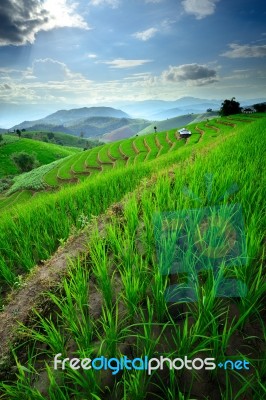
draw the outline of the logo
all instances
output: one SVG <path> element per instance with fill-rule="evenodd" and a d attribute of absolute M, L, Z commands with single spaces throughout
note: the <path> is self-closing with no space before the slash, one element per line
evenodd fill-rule
<path fill-rule="evenodd" d="M 240 204 L 226 204 L 224 200 L 237 190 L 237 185 L 232 185 L 219 200 L 223 200 L 223 204 L 186 210 L 182 210 L 155 214 L 153 220 L 157 257 L 161 274 L 166 275 L 179 274 L 186 277 L 186 282 L 176 284 L 168 287 L 165 293 L 166 301 L 171 302 L 193 302 L 197 301 L 198 274 L 202 271 L 212 269 L 215 283 L 214 288 L 216 297 L 244 297 L 247 292 L 247 286 L 240 280 L 226 277 L 226 269 L 233 267 L 240 268 L 248 263 L 242 209 Z M 207 187 L 207 200 L 210 201 L 212 184 L 212 176 L 206 175 Z M 198 202 L 201 200 L 185 187 L 183 192 Z"/>

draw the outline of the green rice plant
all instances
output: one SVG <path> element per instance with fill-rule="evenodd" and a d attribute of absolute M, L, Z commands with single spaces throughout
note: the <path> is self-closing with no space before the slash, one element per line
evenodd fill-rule
<path fill-rule="evenodd" d="M 144 144 L 144 137 L 146 136 L 141 136 L 137 137 L 134 141 L 134 143 L 137 149 L 141 152 L 147 153 L 147 150 Z"/>
<path fill-rule="evenodd" d="M 132 142 L 136 139 L 134 138 L 135 139 L 130 139 L 122 141 L 121 142 L 120 147 L 124 154 L 125 154 L 129 157 L 133 157 L 133 159 L 136 155 L 136 154 L 132 146 Z"/>
<path fill-rule="evenodd" d="M 124 286 L 124 292 L 122 293 L 122 297 L 128 309 L 130 318 L 133 319 L 134 315 L 137 313 L 140 306 L 144 302 L 146 295 L 147 290 L 150 285 L 150 278 L 148 273 L 148 269 L 146 264 L 141 258 L 136 255 L 135 259 L 130 268 L 123 267 L 123 263 L 120 268 L 121 272 L 121 279 Z"/>
<path fill-rule="evenodd" d="M 73 172 L 73 173 L 77 174 L 86 172 L 85 171 L 85 161 L 88 156 L 88 151 L 83 151 L 79 158 L 73 163 L 71 168 Z"/>
<path fill-rule="evenodd" d="M 116 301 L 113 307 L 109 307 L 105 304 L 102 309 L 102 314 L 98 321 L 98 327 L 95 332 L 95 333 L 99 340 L 100 344 L 97 352 L 99 356 L 103 354 L 108 358 L 113 357 L 120 357 L 119 348 L 119 344 L 123 343 L 129 334 L 129 329 L 126 325 L 126 321 L 125 316 L 122 320 L 119 314 L 119 310 L 118 301 Z"/>
<path fill-rule="evenodd" d="M 6 398 L 16 400 L 22 398 L 27 399 L 46 400 L 40 393 L 37 389 L 32 386 L 32 381 L 34 376 L 36 377 L 37 373 L 38 373 L 32 365 L 30 359 L 26 367 L 19 363 L 16 357 L 16 364 L 18 371 L 16 375 L 17 379 L 14 383 L 6 383 L 0 382 L 0 390 L 5 393 Z"/>
<path fill-rule="evenodd" d="M 109 306 L 113 305 L 112 304 L 113 299 L 112 278 L 110 275 L 111 271 L 110 272 L 109 265 L 108 256 L 105 251 L 106 245 L 106 240 L 101 240 L 96 232 L 89 247 L 90 255 L 90 261 L 91 267 L 97 280 L 97 284 L 102 293 L 105 303 Z"/>
<path fill-rule="evenodd" d="M 120 144 L 124 142 L 120 140 L 121 141 L 115 141 L 115 142 L 110 144 L 109 147 L 109 151 L 111 156 L 115 158 L 120 159 L 121 157 L 121 153 L 120 155 L 119 148 Z"/>
<path fill-rule="evenodd" d="M 90 320 L 89 307 L 89 297 L 88 286 L 89 276 L 88 271 L 84 268 L 83 264 L 85 261 L 81 262 L 79 258 L 75 263 L 70 263 L 69 268 L 69 273 L 68 278 L 65 279 L 63 283 L 63 295 L 54 294 L 50 293 L 50 298 L 57 307 L 60 312 L 60 317 L 61 325 L 63 325 L 65 330 L 70 334 L 77 344 L 80 351 L 83 349 L 89 349 L 91 344 L 92 334 L 92 321 Z"/>
<path fill-rule="evenodd" d="M 46 186 L 44 179 L 45 174 L 46 174 L 53 169 L 53 168 L 62 163 L 63 159 L 55 161 L 54 162 L 46 165 L 44 165 L 31 171 L 27 172 L 17 176 L 14 178 L 14 182 L 10 189 L 8 190 L 7 195 L 9 195 L 19 190 L 27 189 L 31 189 L 36 190 L 44 189 Z M 71 157 L 73 156 L 68 156 Z"/>
<path fill-rule="evenodd" d="M 108 150 L 109 146 L 107 145 L 104 146 L 99 149 L 99 151 L 98 155 L 100 162 L 106 163 L 104 162 L 110 163 L 113 161 L 109 158 L 107 150 Z"/>
<path fill-rule="evenodd" d="M 64 334 L 62 329 L 58 328 L 57 323 L 54 323 L 51 317 L 46 318 L 40 315 L 40 314 L 37 310 L 33 310 L 38 319 L 38 325 L 34 328 L 29 328 L 22 324 L 20 324 L 20 330 L 23 335 L 30 338 L 31 340 L 40 342 L 46 344 L 50 349 L 45 351 L 51 355 L 59 353 L 65 354 L 65 350 L 66 338 Z"/>

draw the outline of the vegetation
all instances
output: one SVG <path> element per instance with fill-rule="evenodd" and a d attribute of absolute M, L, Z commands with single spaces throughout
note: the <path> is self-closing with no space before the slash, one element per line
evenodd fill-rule
<path fill-rule="evenodd" d="M 94 140 L 85 139 L 73 135 L 60 132 L 55 132 L 36 130 L 25 130 L 21 130 L 23 138 L 31 139 L 48 143 L 74 148 L 92 148 L 102 143 L 98 142 L 100 141 Z M 15 137 L 15 135 L 9 133 L 8 137 Z M 8 136 L 4 135 L 6 139 L 6 137 Z"/>
<path fill-rule="evenodd" d="M 234 97 L 230 100 L 226 99 L 222 104 L 220 111 L 220 114 L 223 116 L 227 116 L 241 113 L 241 110 L 240 103 L 235 101 L 235 97 Z"/>
<path fill-rule="evenodd" d="M 13 163 L 12 159 L 12 155 L 15 153 L 25 152 L 30 155 L 34 155 L 40 164 L 41 165 L 47 164 L 64 157 L 80 152 L 80 150 L 75 148 L 67 148 L 53 144 L 48 143 L 44 143 L 37 141 L 24 138 L 18 139 L 20 138 L 9 135 L 3 134 L 4 141 L 0 148 L 0 178 L 9 175 L 15 175 L 19 173 L 19 168 Z"/>
<path fill-rule="evenodd" d="M 23 151 L 21 152 L 17 152 L 12 154 L 11 158 L 12 160 L 20 171 L 21 172 L 27 172 L 39 166 L 38 160 L 36 159 L 35 155 L 26 153 L 27 152 Z"/>
<path fill-rule="evenodd" d="M 14 361 L 5 355 L 0 368 L 2 379 L 1 387 L 3 398 L 12 399 L 26 398 L 31 399 L 142 399 L 148 396 L 155 399 L 172 399 L 211 398 L 242 400 L 243 396 L 257 400 L 265 397 L 265 363 L 262 352 L 265 335 L 263 328 L 265 281 L 263 275 L 263 244 L 266 219 L 264 201 L 265 197 L 266 175 L 261 165 L 266 149 L 264 135 L 265 119 L 246 116 L 239 122 L 240 116 L 191 126 L 192 136 L 187 142 L 175 140 L 175 132 L 161 133 L 140 137 L 106 147 L 113 158 L 123 159 L 121 152 L 133 158 L 134 143 L 143 161 L 152 149 L 153 159 L 98 174 L 76 185 L 65 187 L 58 192 L 30 200 L 1 215 L 0 228 L 1 251 L 0 268 L 2 286 L 3 322 L 9 310 L 5 297 L 7 285 L 27 290 L 34 272 L 29 277 L 25 286 L 23 276 L 35 265 L 51 256 L 61 243 L 61 251 L 51 262 L 36 269 L 42 271 L 40 284 L 46 289 L 55 275 L 59 281 L 48 295 L 42 292 L 36 303 L 31 300 L 35 308 L 30 317 L 25 316 L 18 333 L 14 328 L 8 338 L 13 345 Z M 69 358 L 121 357 L 126 354 L 129 359 L 145 356 L 190 359 L 212 357 L 217 365 L 228 360 L 247 360 L 250 364 L 250 371 L 217 368 L 212 371 L 170 370 L 167 361 L 162 369 L 148 375 L 146 371 L 125 369 L 114 376 L 110 371 L 71 369 L 67 363 L 65 371 L 53 369 L 53 358 L 57 353 Z M 234 279 L 241 283 L 237 297 L 220 291 L 222 279 Z M 171 270 L 168 257 L 171 247 L 187 268 Z M 87 153 L 95 167 L 99 154 L 102 161 L 107 161 L 103 146 Z M 226 240 L 226 254 L 213 255 L 213 249 L 206 247 L 206 242 L 218 247 L 219 240 Z M 171 284 L 187 290 L 187 300 L 178 296 L 171 302 Z M 74 239 L 67 241 L 70 234 L 75 235 L 80 251 L 71 257 L 70 246 Z M 23 311 L 13 303 L 10 312 L 16 313 L 17 320 Z M 62 261 L 64 248 L 69 259 L 68 269 Z M 72 158 L 78 160 L 77 156 L 71 156 L 60 165 L 67 165 Z M 235 217 L 237 209 L 245 224 Z M 61 260 L 60 269 L 55 272 L 56 264 Z M 188 223 L 189 214 L 196 217 Z M 179 146 L 173 148 L 169 141 Z M 218 260 L 214 267 L 213 258 Z"/>

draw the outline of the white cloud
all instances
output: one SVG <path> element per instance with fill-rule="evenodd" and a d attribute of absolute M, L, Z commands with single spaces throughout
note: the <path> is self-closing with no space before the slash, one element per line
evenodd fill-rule
<path fill-rule="evenodd" d="M 98 56 L 96 54 L 90 53 L 89 55 L 88 53 L 88 58 L 92 59 L 96 59 Z"/>
<path fill-rule="evenodd" d="M 43 7 L 48 11 L 49 15 L 49 20 L 47 24 L 46 29 L 51 29 L 61 27 L 72 27 L 86 29 L 90 29 L 87 23 L 81 15 L 76 12 L 77 7 L 78 3 L 67 0 L 45 0 Z"/>
<path fill-rule="evenodd" d="M 82 79 L 82 76 L 83 75 L 71 72 L 67 66 L 63 63 L 53 59 L 47 58 L 45 59 L 36 59 L 33 63 L 32 68 L 28 69 L 25 74 L 25 78 L 30 79 L 34 79 L 41 82 L 51 82 L 55 81 L 59 82 L 74 79 Z"/>
<path fill-rule="evenodd" d="M 215 11 L 216 3 L 217 3 L 221 0 L 183 0 L 182 3 L 184 9 L 186 13 L 194 15 L 197 19 L 202 19 L 208 16 L 213 14 Z"/>
<path fill-rule="evenodd" d="M 113 8 L 117 8 L 119 6 L 120 2 L 120 0 L 91 0 L 90 3 L 92 6 L 96 6 L 107 5 Z"/>
<path fill-rule="evenodd" d="M 259 58 L 266 57 L 266 45 L 241 45 L 233 43 L 229 45 L 230 49 L 226 52 L 220 55 L 230 58 Z"/>
<path fill-rule="evenodd" d="M 135 34 L 131 35 L 138 39 L 144 41 L 146 41 L 152 38 L 158 31 L 158 29 L 153 27 L 146 30 L 134 33 Z"/>
<path fill-rule="evenodd" d="M 186 82 L 189 84 L 197 86 L 203 86 L 217 81 L 217 73 L 214 69 L 210 69 L 207 65 L 191 64 L 185 64 L 178 66 L 170 66 L 167 70 L 163 71 L 162 76 L 163 81 L 168 82 Z"/>
<path fill-rule="evenodd" d="M 130 68 L 140 66 L 152 61 L 153 60 L 138 60 L 120 59 L 116 59 L 111 61 L 105 62 L 103 62 L 111 67 L 109 68 Z"/>

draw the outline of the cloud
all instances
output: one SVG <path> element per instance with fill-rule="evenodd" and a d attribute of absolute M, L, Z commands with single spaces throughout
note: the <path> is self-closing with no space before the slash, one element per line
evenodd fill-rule
<path fill-rule="evenodd" d="M 88 53 L 88 58 L 92 59 L 96 59 L 98 56 L 96 54 L 90 53 L 89 55 Z"/>
<path fill-rule="evenodd" d="M 113 8 L 117 8 L 119 6 L 120 2 L 120 0 L 91 0 L 90 3 L 91 5 L 96 6 L 107 5 Z"/>
<path fill-rule="evenodd" d="M 217 3 L 221 0 L 182 0 L 182 5 L 186 13 L 194 15 L 197 19 L 202 19 L 208 16 L 213 14 L 215 11 L 216 3 Z"/>
<path fill-rule="evenodd" d="M 34 61 L 32 67 L 26 73 L 25 78 L 30 79 L 28 78 L 33 78 L 38 80 L 42 82 L 61 81 L 65 81 L 71 79 L 79 79 L 83 77 L 79 74 L 72 73 L 69 69 L 64 63 L 48 58 L 44 59 L 38 59 Z"/>
<path fill-rule="evenodd" d="M 69 0 L 45 0 L 41 2 L 38 0 L 6 0 L 0 4 L 0 46 L 11 45 L 23 45 L 29 43 L 33 43 L 38 32 L 42 30 L 48 30 L 61 27 L 73 27 L 85 29 L 89 29 L 89 28 L 83 17 L 76 13 L 77 3 L 69 3 Z"/>
<path fill-rule="evenodd" d="M 185 64 L 178 66 L 170 66 L 167 71 L 163 71 L 162 76 L 163 81 L 168 82 L 187 82 L 192 85 L 199 86 L 203 86 L 217 81 L 217 72 L 205 65 L 193 64 Z"/>
<path fill-rule="evenodd" d="M 5 83 L 6 84 L 1 84 L 0 86 L 0 90 L 11 90 L 12 88 L 10 85 Z"/>
<path fill-rule="evenodd" d="M 138 39 L 144 41 L 146 41 L 152 38 L 158 31 L 159 30 L 153 27 L 146 30 L 139 32 L 133 33 L 135 34 L 131 35 Z"/>
<path fill-rule="evenodd" d="M 258 57 L 256 58 L 261 58 L 266 56 L 266 45 L 241 45 L 233 43 L 229 45 L 229 46 L 231 50 L 229 50 L 221 55 L 225 57 L 232 58 L 253 58 Z"/>
<path fill-rule="evenodd" d="M 136 60 L 120 59 L 116 59 L 111 61 L 105 62 L 103 62 L 111 67 L 109 68 L 130 68 L 140 66 L 147 63 L 153 61 L 151 60 Z"/>

